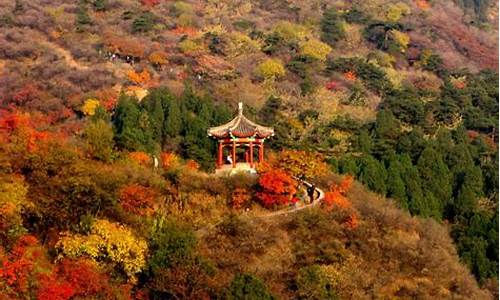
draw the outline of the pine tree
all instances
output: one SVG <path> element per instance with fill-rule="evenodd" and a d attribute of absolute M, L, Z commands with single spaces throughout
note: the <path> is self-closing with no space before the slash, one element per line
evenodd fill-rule
<path fill-rule="evenodd" d="M 368 154 L 360 159 L 360 169 L 358 178 L 362 183 L 366 185 L 372 190 L 379 193 L 384 196 L 386 195 L 387 189 L 386 185 L 387 173 L 384 165 Z"/>
<path fill-rule="evenodd" d="M 398 201 L 400 207 L 407 209 L 409 208 L 408 202 L 408 198 L 405 184 L 402 178 L 402 173 L 404 172 L 403 167 L 400 161 L 398 156 L 393 156 L 389 162 L 389 165 L 387 171 L 388 176 L 387 179 L 387 189 L 388 191 L 387 196 L 393 198 Z"/>
<path fill-rule="evenodd" d="M 428 146 L 422 153 L 418 160 L 418 164 L 417 164 L 420 175 L 422 179 L 422 186 L 425 188 L 424 193 L 431 206 L 435 206 L 439 210 L 439 214 L 441 214 L 445 206 L 450 202 L 452 195 L 451 174 L 448 168 L 444 162 L 441 153 L 437 152 L 432 146 Z M 437 204 L 432 202 L 437 200 Z"/>
<path fill-rule="evenodd" d="M 331 46 L 334 46 L 336 42 L 344 38 L 345 36 L 345 31 L 343 26 L 342 21 L 339 15 L 335 9 L 332 8 L 327 10 L 323 13 L 323 17 L 321 21 L 321 29 L 322 33 L 321 36 L 322 41 L 323 41 Z"/>

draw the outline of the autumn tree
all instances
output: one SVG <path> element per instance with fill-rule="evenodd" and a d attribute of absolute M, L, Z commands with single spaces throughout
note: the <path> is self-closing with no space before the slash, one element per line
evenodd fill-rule
<path fill-rule="evenodd" d="M 325 11 L 322 18 L 321 23 L 321 32 L 322 30 L 321 38 L 323 41 L 331 46 L 335 46 L 335 43 L 345 37 L 345 31 L 344 26 L 338 13 L 334 7 Z"/>
<path fill-rule="evenodd" d="M 136 184 L 132 184 L 122 188 L 119 193 L 120 194 L 119 198 L 121 207 L 126 211 L 136 214 L 141 215 L 148 215 L 152 213 L 155 202 L 159 194 L 152 188 L 143 186 Z"/>
<path fill-rule="evenodd" d="M 257 198 L 261 201 L 264 206 L 268 208 L 273 208 L 291 203 L 296 192 L 296 182 L 285 172 L 278 169 L 274 169 L 260 175 L 259 181 L 260 191 L 256 194 Z"/>
<path fill-rule="evenodd" d="M 89 155 L 94 158 L 103 161 L 108 162 L 112 159 L 114 141 L 113 140 L 114 135 L 113 134 L 112 125 L 101 119 L 94 122 L 89 122 L 84 131 L 83 136 L 85 143 L 85 147 Z"/>
<path fill-rule="evenodd" d="M 310 152 L 294 150 L 282 150 L 279 154 L 277 164 L 278 168 L 285 171 L 294 176 L 300 178 L 304 177 L 310 179 L 315 177 L 327 173 L 328 167 L 323 158 L 322 155 L 316 152 Z"/>

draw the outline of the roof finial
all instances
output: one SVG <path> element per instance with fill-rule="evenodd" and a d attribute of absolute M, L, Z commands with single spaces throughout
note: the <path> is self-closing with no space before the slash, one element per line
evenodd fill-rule
<path fill-rule="evenodd" d="M 242 115 L 243 113 L 243 104 L 244 103 L 240 102 L 238 104 L 238 111 L 239 115 Z"/>

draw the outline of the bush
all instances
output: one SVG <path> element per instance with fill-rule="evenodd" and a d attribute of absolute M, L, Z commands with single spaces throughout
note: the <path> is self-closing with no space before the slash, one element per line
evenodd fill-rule
<path fill-rule="evenodd" d="M 323 17 L 321 21 L 321 32 L 322 30 L 321 38 L 324 42 L 332 46 L 338 41 L 345 37 L 345 32 L 344 25 L 341 20 L 336 10 L 332 8 L 327 10 L 323 13 Z"/>
<path fill-rule="evenodd" d="M 299 299 L 323 300 L 332 299 L 330 300 L 338 299 L 335 293 L 332 289 L 332 285 L 328 280 L 320 266 L 316 265 L 305 267 L 300 270 L 296 280 L 299 294 Z"/>
<path fill-rule="evenodd" d="M 305 28 L 304 26 L 286 21 L 281 21 L 276 24 L 273 32 L 276 34 L 286 42 L 298 42 L 303 40 L 310 35 L 310 31 Z"/>
<path fill-rule="evenodd" d="M 283 65 L 280 60 L 274 59 L 268 59 L 263 62 L 259 64 L 255 70 L 255 72 L 258 76 L 263 78 L 266 79 L 275 79 L 281 77 L 285 75 L 285 69 Z"/>
<path fill-rule="evenodd" d="M 142 32 L 147 32 L 151 30 L 155 24 L 156 20 L 156 16 L 153 14 L 149 12 L 145 12 L 140 16 L 135 19 L 132 24 L 132 29 L 133 33 Z"/>
<path fill-rule="evenodd" d="M 302 55 L 309 56 L 313 58 L 321 61 L 325 61 L 327 57 L 327 55 L 332 51 L 331 47 L 324 43 L 318 40 L 314 39 L 309 39 L 311 40 L 305 41 L 300 43 L 300 47 L 301 53 Z"/>
<path fill-rule="evenodd" d="M 248 274 L 237 274 L 233 279 L 229 287 L 221 299 L 232 300 L 271 300 L 275 299 L 270 292 L 268 292 L 266 287 L 262 281 L 254 275 Z"/>

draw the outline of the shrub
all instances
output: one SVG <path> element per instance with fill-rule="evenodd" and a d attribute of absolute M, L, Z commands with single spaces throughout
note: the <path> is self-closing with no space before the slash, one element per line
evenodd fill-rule
<path fill-rule="evenodd" d="M 391 30 L 390 33 L 390 35 L 393 40 L 398 47 L 401 52 L 405 52 L 408 48 L 408 46 L 410 42 L 410 38 L 407 34 L 397 30 Z"/>
<path fill-rule="evenodd" d="M 237 274 L 233 279 L 229 287 L 221 299 L 232 300 L 251 300 L 255 299 L 264 300 L 271 300 L 275 299 L 273 295 L 269 292 L 264 284 L 260 279 L 253 275 L 249 274 Z"/>
<path fill-rule="evenodd" d="M 332 288 L 332 284 L 329 282 L 328 278 L 325 274 L 321 267 L 317 265 L 313 265 L 306 267 L 302 268 L 299 272 L 296 281 L 299 295 L 299 299 L 306 299 L 323 300 L 332 299 L 330 300 L 338 299 L 335 292 Z"/>
<path fill-rule="evenodd" d="M 132 29 L 133 33 L 142 32 L 147 32 L 153 29 L 154 26 L 156 21 L 156 16 L 150 12 L 144 12 L 144 13 L 135 19 L 132 24 Z"/>
<path fill-rule="evenodd" d="M 90 98 L 86 100 L 85 101 L 83 105 L 82 104 L 81 111 L 82 111 L 84 115 L 90 116 L 94 115 L 96 109 L 100 104 L 99 100 L 91 98 Z"/>
<path fill-rule="evenodd" d="M 393 4 L 388 7 L 386 14 L 387 21 L 392 22 L 398 22 L 402 16 L 408 15 L 411 11 L 409 6 L 404 3 L 400 2 L 396 3 L 398 4 Z"/>
<path fill-rule="evenodd" d="M 110 161 L 112 157 L 114 141 L 113 143 L 113 132 L 112 128 L 110 124 L 103 120 L 98 120 L 87 125 L 84 131 L 83 135 L 85 142 L 85 147 L 88 154 L 93 158 L 104 161 Z"/>
<path fill-rule="evenodd" d="M 148 215 L 152 213 L 153 206 L 157 197 L 158 197 L 158 193 L 154 189 L 146 187 L 136 184 L 132 184 L 122 188 L 119 193 L 120 204 L 124 210 L 133 213 L 140 215 Z"/>
<path fill-rule="evenodd" d="M 167 53 L 163 51 L 155 51 L 151 53 L 148 58 L 149 62 L 155 66 L 155 67 L 160 68 L 164 65 L 168 63 L 167 57 Z"/>
<path fill-rule="evenodd" d="M 260 176 L 259 181 L 260 191 L 256 194 L 258 199 L 261 201 L 264 206 L 268 208 L 275 207 L 288 204 L 294 201 L 293 197 L 296 192 L 296 182 L 288 174 L 281 170 L 271 170 L 266 172 Z"/>
<path fill-rule="evenodd" d="M 199 42 L 188 39 L 185 39 L 178 44 L 179 49 L 184 53 L 189 53 L 201 51 L 205 48 L 199 43 Z"/>
<path fill-rule="evenodd" d="M 142 270 L 146 264 L 146 257 L 147 245 L 145 241 L 136 237 L 127 227 L 105 220 L 97 220 L 92 226 L 90 234 L 88 235 L 71 234 L 67 233 L 57 242 L 56 247 L 60 251 L 59 258 L 66 257 L 72 258 L 87 257 L 97 262 L 103 261 L 121 269 L 130 279 L 135 280 L 136 274 Z"/>
<path fill-rule="evenodd" d="M 324 42 L 332 46 L 338 41 L 345 37 L 345 32 L 344 25 L 341 20 L 340 17 L 335 9 L 332 8 L 327 10 L 323 13 L 323 17 L 321 21 L 321 32 L 322 30 L 321 38 Z"/>
<path fill-rule="evenodd" d="M 274 59 L 268 59 L 258 65 L 255 71 L 257 75 L 265 79 L 273 79 L 281 77 L 285 75 L 285 69 L 283 65 L 280 60 Z"/>
<path fill-rule="evenodd" d="M 318 40 L 314 39 L 309 39 L 311 40 L 305 41 L 300 43 L 301 53 L 303 55 L 309 56 L 313 58 L 321 61 L 325 61 L 327 57 L 327 55 L 332 51 L 331 47 L 324 43 Z"/>
<path fill-rule="evenodd" d="M 294 42 L 292 41 L 298 42 L 303 40 L 310 35 L 310 31 L 305 28 L 304 26 L 286 21 L 279 21 L 275 26 L 273 32 L 276 34 L 286 42 Z"/>

